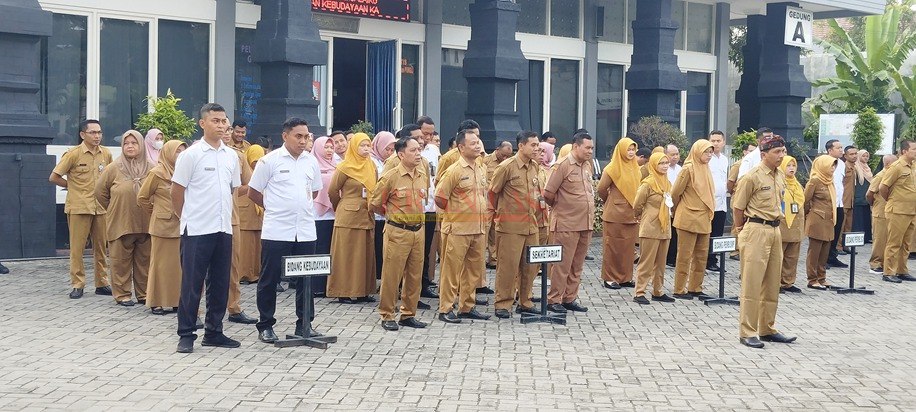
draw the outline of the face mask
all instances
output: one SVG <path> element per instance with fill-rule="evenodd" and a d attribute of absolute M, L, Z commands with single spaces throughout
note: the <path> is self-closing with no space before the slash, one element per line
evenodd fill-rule
<path fill-rule="evenodd" d="M 154 141 L 153 143 L 153 147 L 157 150 L 161 150 L 162 149 L 164 145 L 164 141 Z"/>

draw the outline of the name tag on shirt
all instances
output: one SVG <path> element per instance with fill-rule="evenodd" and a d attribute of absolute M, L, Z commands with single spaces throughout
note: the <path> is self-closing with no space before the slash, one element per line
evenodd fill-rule
<path fill-rule="evenodd" d="M 215 171 L 216 169 L 212 167 L 205 167 L 204 170 L 207 171 Z"/>
<path fill-rule="evenodd" d="M 279 170 L 279 173 L 290 173 L 290 170 Z"/>
<path fill-rule="evenodd" d="M 467 176 L 463 176 L 459 179 L 463 181 L 463 180 L 467 180 L 471 177 Z"/>
<path fill-rule="evenodd" d="M 772 188 L 769 186 L 765 186 L 761 187 L 761 190 L 769 190 Z"/>
<path fill-rule="evenodd" d="M 367 198 L 367 192 L 366 188 L 362 188 L 362 198 Z"/>

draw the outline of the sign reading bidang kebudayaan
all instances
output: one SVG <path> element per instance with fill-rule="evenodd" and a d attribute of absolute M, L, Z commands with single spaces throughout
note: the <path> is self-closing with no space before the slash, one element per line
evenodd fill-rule
<path fill-rule="evenodd" d="M 813 48 L 813 24 L 814 17 L 813 12 L 793 7 L 787 7 L 786 13 L 785 35 L 784 44 L 809 49 Z"/>
<path fill-rule="evenodd" d="M 311 0 L 313 11 L 326 12 L 357 17 L 365 17 L 389 20 L 406 21 L 410 21 L 410 13 L 409 0 Z"/>

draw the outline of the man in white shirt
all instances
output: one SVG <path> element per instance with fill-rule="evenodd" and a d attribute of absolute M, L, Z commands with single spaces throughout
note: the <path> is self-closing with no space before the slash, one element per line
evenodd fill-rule
<path fill-rule="evenodd" d="M 265 209 L 261 237 L 262 246 L 261 259 L 262 268 L 257 290 L 257 304 L 260 316 L 256 326 L 259 332 L 259 340 L 266 343 L 274 343 L 279 339 L 274 332 L 276 305 L 276 286 L 281 278 L 283 256 L 314 255 L 317 237 L 315 225 L 316 212 L 312 201 L 323 187 L 319 166 L 316 159 L 304 151 L 310 136 L 306 119 L 292 118 L 284 122 L 282 136 L 284 144 L 259 160 L 249 184 L 249 199 Z M 314 334 L 312 330 L 306 331 L 303 327 L 303 279 L 299 278 L 295 301 L 297 320 L 295 335 Z M 310 318 L 314 318 L 313 295 L 310 299 Z"/>
<path fill-rule="evenodd" d="M 435 130 L 435 122 L 428 116 L 420 116 L 415 124 L 419 127 L 419 134 L 407 124 L 399 133 L 399 137 L 415 137 L 421 146 L 421 155 L 429 164 L 429 184 L 428 197 L 424 207 L 425 214 L 424 231 L 425 235 L 424 242 L 424 260 L 421 279 L 421 297 L 428 298 L 438 298 L 438 294 L 433 290 L 435 273 L 435 259 L 437 254 L 439 239 L 438 232 L 436 232 L 436 223 L 437 219 L 435 201 L 435 177 L 441 155 L 439 147 L 440 138 Z"/>
<path fill-rule="evenodd" d="M 682 166 L 678 164 L 680 157 L 679 149 L 676 145 L 670 144 L 665 147 L 665 153 L 668 158 L 670 165 L 667 172 L 667 177 L 672 186 L 678 174 L 682 168 Z M 671 230 L 671 238 L 666 259 L 666 265 L 673 268 L 675 266 L 677 254 L 677 230 Z"/>
<path fill-rule="evenodd" d="M 838 254 L 836 248 L 837 242 L 841 234 L 842 222 L 844 214 L 843 205 L 844 189 L 843 181 L 846 171 L 846 165 L 843 159 L 844 152 L 842 144 L 837 139 L 831 139 L 825 145 L 825 149 L 828 155 L 839 160 L 833 175 L 833 182 L 836 194 L 836 220 L 834 230 L 834 236 L 830 246 L 828 258 L 826 264 L 828 268 L 832 267 L 846 268 L 849 266 L 837 258 Z"/>
<path fill-rule="evenodd" d="M 709 133 L 709 139 L 713 146 L 713 153 L 708 164 L 712 175 L 714 186 L 714 214 L 710 237 L 718 237 L 723 236 L 727 212 L 726 207 L 727 178 L 729 163 L 728 156 L 722 152 L 725 142 L 725 136 L 723 131 L 715 130 Z M 707 259 L 706 269 L 710 271 L 718 272 L 720 268 L 717 255 L 711 253 Z"/>
<path fill-rule="evenodd" d="M 334 146 L 334 158 L 335 162 L 339 162 L 343 159 L 345 155 L 347 150 L 348 142 L 347 135 L 342 131 L 333 131 L 329 137 L 332 142 Z"/>
<path fill-rule="evenodd" d="M 738 173 L 739 178 L 748 172 L 754 167 L 762 161 L 759 145 L 752 151 L 746 154 L 741 161 Z M 762 127 L 757 130 L 756 135 L 758 144 L 761 140 L 773 138 L 774 134 L 772 130 L 766 127 Z"/>
<path fill-rule="evenodd" d="M 234 150 L 222 142 L 221 137 L 230 125 L 223 107 L 214 103 L 208 103 L 201 108 L 199 124 L 204 134 L 199 144 L 192 145 L 178 157 L 172 179 L 171 194 L 173 209 L 180 219 L 181 242 L 180 247 L 182 273 L 178 314 L 178 333 L 180 337 L 177 353 L 191 353 L 196 335 L 196 321 L 203 287 L 206 280 L 207 300 L 204 337 L 201 345 L 231 348 L 239 347 L 240 343 L 225 336 L 222 329 L 222 321 L 227 309 L 230 264 L 232 252 L 232 198 L 234 192 L 241 184 L 238 156 Z"/>

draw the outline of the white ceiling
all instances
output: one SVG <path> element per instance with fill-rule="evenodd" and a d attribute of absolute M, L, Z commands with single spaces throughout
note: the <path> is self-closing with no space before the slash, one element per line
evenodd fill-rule
<path fill-rule="evenodd" d="M 846 17 L 850 16 L 883 13 L 885 5 L 885 0 L 811 0 L 807 1 L 797 1 L 801 8 L 815 12 L 815 18 Z M 767 3 L 785 2 L 785 0 L 774 1 L 754 0 L 688 0 L 694 2 L 713 4 L 722 2 L 730 4 L 731 20 L 736 21 L 744 20 L 749 15 L 760 14 L 765 16 Z"/>

